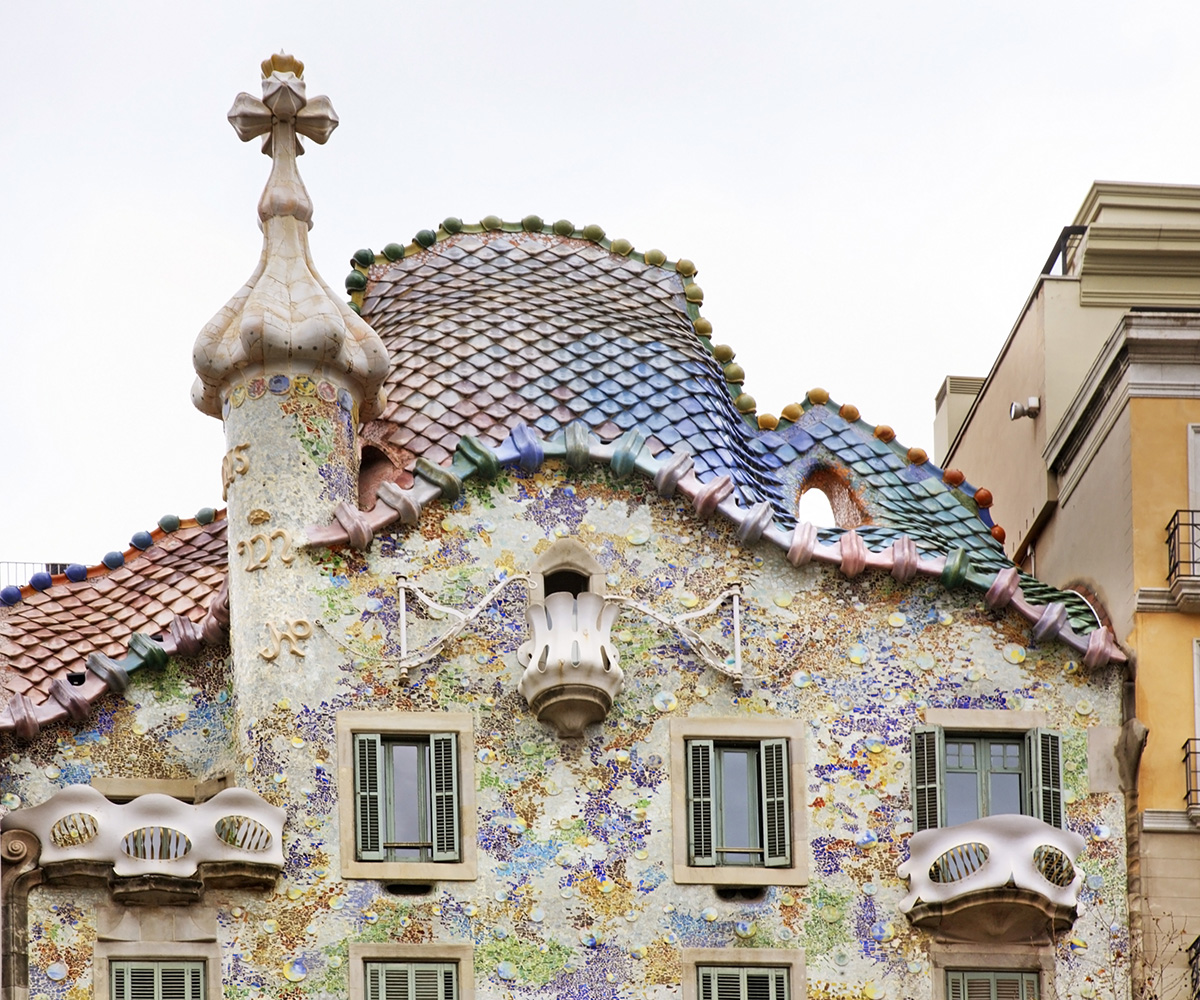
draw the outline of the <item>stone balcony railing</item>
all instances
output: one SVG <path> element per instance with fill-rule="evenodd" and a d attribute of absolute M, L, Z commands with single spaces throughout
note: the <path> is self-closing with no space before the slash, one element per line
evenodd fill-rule
<path fill-rule="evenodd" d="M 1028 816 L 998 815 L 955 826 L 918 832 L 909 839 L 910 857 L 898 867 L 898 874 L 909 879 L 909 891 L 899 906 L 914 925 L 937 931 L 941 937 L 975 941 L 1047 940 L 1073 924 L 1082 881 L 1073 861 L 1086 847 L 1083 837 Z"/>
<path fill-rule="evenodd" d="M 218 885 L 270 888 L 283 867 L 282 834 L 285 814 L 252 791 L 238 788 L 225 789 L 203 803 L 191 804 L 164 794 L 145 794 L 123 804 L 114 803 L 89 785 L 69 785 L 40 805 L 10 812 L 2 820 L 3 832 L 25 831 L 38 838 L 38 864 L 51 882 L 58 874 L 74 882 L 93 877 L 112 884 L 114 896 L 137 902 L 186 902 L 201 896 L 206 888 Z"/>
<path fill-rule="evenodd" d="M 532 636 L 518 651 L 518 661 L 526 668 L 517 688 L 539 720 L 554 725 L 560 736 L 580 736 L 587 725 L 601 721 L 606 717 L 614 698 L 623 689 L 623 673 L 618 664 L 619 655 L 611 640 L 611 627 L 620 610 L 619 605 L 595 593 L 582 592 L 577 597 L 568 592 L 557 592 L 547 596 L 543 602 L 531 602 L 526 612 Z"/>

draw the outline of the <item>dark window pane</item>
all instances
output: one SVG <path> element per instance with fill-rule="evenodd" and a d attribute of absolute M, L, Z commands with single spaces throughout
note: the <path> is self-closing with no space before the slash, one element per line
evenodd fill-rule
<path fill-rule="evenodd" d="M 421 748 L 415 745 L 394 744 L 390 745 L 392 769 L 392 794 L 391 801 L 393 828 L 389 841 L 413 843 L 428 840 L 422 822 L 425 810 L 422 799 L 423 785 L 421 778 L 422 757 Z M 420 848 L 394 848 L 391 856 L 397 860 L 419 860 L 422 853 Z"/>
<path fill-rule="evenodd" d="M 757 785 L 756 755 L 751 751 L 724 747 L 720 752 L 721 757 L 722 799 L 721 803 L 722 833 L 721 847 L 759 847 L 755 789 Z M 731 852 L 723 855 L 723 864 L 747 864 L 759 862 L 759 855 Z"/>
<path fill-rule="evenodd" d="M 990 791 L 989 814 L 993 815 L 1008 814 L 1020 814 L 1022 810 L 1021 781 L 1020 773 L 992 773 L 990 780 Z"/>
<path fill-rule="evenodd" d="M 979 799 L 978 774 L 971 772 L 948 772 L 945 777 L 946 799 L 945 807 L 946 823 L 951 826 L 974 820 L 979 818 Z"/>

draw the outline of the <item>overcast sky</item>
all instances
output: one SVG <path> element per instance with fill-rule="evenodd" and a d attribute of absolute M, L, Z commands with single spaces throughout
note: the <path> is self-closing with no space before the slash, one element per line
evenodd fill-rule
<path fill-rule="evenodd" d="M 696 262 L 716 340 L 733 345 L 761 411 L 776 412 L 817 384 L 873 422 L 892 424 L 902 442 L 931 449 L 934 397 L 944 375 L 986 374 L 1062 226 L 1069 223 L 1094 179 L 1200 183 L 1200 3 L 894 3 L 391 3 L 384 4 L 6 4 L 0 14 L 0 77 L 6 109 L 0 124 L 0 424 L 3 428 L 0 559 L 95 562 L 164 515 L 220 505 L 221 425 L 191 407 L 191 345 L 202 326 L 246 280 L 260 252 L 255 206 L 270 165 L 255 143 L 240 144 L 224 116 L 240 89 L 259 95 L 259 61 L 280 47 L 304 60 L 309 95 L 328 94 L 342 123 L 326 147 L 309 146 L 299 165 L 315 205 L 314 258 L 327 283 L 340 290 L 353 250 L 408 240 L 448 215 L 566 218 Z"/>

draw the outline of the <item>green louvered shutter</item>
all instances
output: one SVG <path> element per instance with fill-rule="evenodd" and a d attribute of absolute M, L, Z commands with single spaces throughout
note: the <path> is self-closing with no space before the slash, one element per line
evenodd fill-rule
<path fill-rule="evenodd" d="M 782 968 L 724 967 L 698 967 L 698 1000 L 789 1000 L 788 970 Z"/>
<path fill-rule="evenodd" d="M 788 740 L 784 739 L 761 740 L 759 756 L 762 796 L 762 834 L 765 866 L 791 866 Z"/>
<path fill-rule="evenodd" d="M 692 740 L 687 743 L 687 796 L 690 863 L 697 866 L 715 866 L 713 780 L 714 746 L 712 741 Z"/>
<path fill-rule="evenodd" d="M 787 969 L 749 969 L 744 972 L 746 987 L 745 994 L 746 1000 L 788 1000 L 788 980 Z"/>
<path fill-rule="evenodd" d="M 149 961 L 123 961 L 110 963 L 112 1000 L 204 1000 L 205 986 L 204 982 L 205 968 L 203 962 Z"/>
<path fill-rule="evenodd" d="M 356 810 L 356 849 L 358 859 L 364 861 L 386 861 L 384 819 L 384 810 L 386 799 L 384 785 L 385 768 L 382 740 L 378 734 L 354 734 L 354 786 Z"/>
<path fill-rule="evenodd" d="M 434 861 L 458 861 L 460 857 L 459 830 L 459 803 L 457 769 L 457 742 L 455 733 L 432 734 L 430 740 L 432 789 L 431 794 L 432 839 L 433 843 L 432 857 Z"/>
<path fill-rule="evenodd" d="M 365 967 L 364 976 L 366 1000 L 383 1000 L 383 965 L 379 963 L 367 963 Z"/>
<path fill-rule="evenodd" d="M 944 811 L 941 774 L 944 757 L 944 735 L 940 726 L 917 726 L 912 732 L 912 796 L 914 831 L 938 828 L 943 824 Z"/>
<path fill-rule="evenodd" d="M 1029 810 L 1030 814 L 1055 827 L 1063 827 L 1062 739 L 1060 734 L 1046 729 L 1035 729 L 1026 734 L 1026 755 L 1029 763 L 1030 781 L 1030 793 Z"/>
<path fill-rule="evenodd" d="M 457 966 L 453 963 L 368 963 L 365 970 L 366 1000 L 457 1000 Z"/>
<path fill-rule="evenodd" d="M 456 1000 L 456 965 L 448 963 L 416 963 L 413 967 L 413 976 L 414 988 L 411 1000 Z"/>
<path fill-rule="evenodd" d="M 947 973 L 947 1000 L 1038 1000 L 1039 995 L 1038 976 L 1037 972 L 1025 972 L 955 971 Z"/>

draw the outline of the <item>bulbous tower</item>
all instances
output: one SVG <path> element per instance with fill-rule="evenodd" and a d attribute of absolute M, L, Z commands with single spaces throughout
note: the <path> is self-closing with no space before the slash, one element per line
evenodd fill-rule
<path fill-rule="evenodd" d="M 273 167 L 257 208 L 264 237 L 261 258 L 249 280 L 201 331 L 194 348 L 195 383 L 192 400 L 200 410 L 223 420 L 228 448 L 222 468 L 228 509 L 230 625 L 240 737 L 249 760 L 264 748 L 254 746 L 254 726 L 289 695 L 298 703 L 320 704 L 323 666 L 333 662 L 335 646 L 316 626 L 319 598 L 314 596 L 312 560 L 299 553 L 305 525 L 328 522 L 341 501 L 357 506 L 358 451 L 357 428 L 378 413 L 381 387 L 389 366 L 387 351 L 374 331 L 326 286 L 313 265 L 307 238 L 313 207 L 296 167 L 301 135 L 323 144 L 339 122 L 327 97 L 306 98 L 303 65 L 291 56 L 277 55 L 262 63 L 262 100 L 241 92 L 227 117 L 243 141 L 260 136 Z M 250 782 L 267 784 L 265 775 Z"/>

